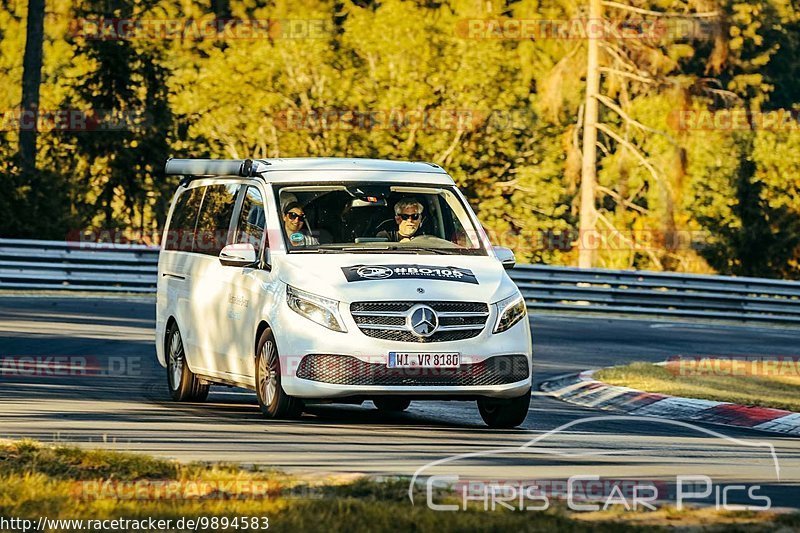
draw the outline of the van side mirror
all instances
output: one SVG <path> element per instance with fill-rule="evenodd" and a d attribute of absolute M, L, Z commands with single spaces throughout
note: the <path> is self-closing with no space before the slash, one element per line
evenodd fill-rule
<path fill-rule="evenodd" d="M 499 246 L 494 246 L 493 249 L 495 254 L 497 258 L 501 263 L 505 269 L 511 269 L 515 267 L 516 261 L 515 256 L 512 250 L 508 248 Z"/>
<path fill-rule="evenodd" d="M 254 246 L 250 243 L 239 243 L 225 246 L 221 251 L 219 255 L 219 261 L 224 266 L 233 266 L 244 267 L 254 265 L 257 261 L 257 254 Z"/>

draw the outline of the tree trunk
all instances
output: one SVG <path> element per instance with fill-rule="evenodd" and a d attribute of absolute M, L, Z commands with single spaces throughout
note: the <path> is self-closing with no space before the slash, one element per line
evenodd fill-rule
<path fill-rule="evenodd" d="M 595 203 L 596 173 L 596 155 L 598 108 L 598 102 L 595 96 L 599 91 L 600 82 L 599 61 L 599 40 L 604 32 L 601 23 L 602 11 L 601 0 L 589 0 L 588 38 L 587 43 L 588 50 L 582 150 L 581 193 L 579 231 L 579 250 L 578 267 L 583 268 L 590 268 L 594 265 L 595 253 L 600 241 L 596 232 L 597 211 Z"/>
<path fill-rule="evenodd" d="M 29 119 L 20 121 L 19 142 L 19 157 L 23 181 L 29 183 L 33 180 L 36 169 L 36 152 L 37 124 L 41 77 L 44 30 L 44 0 L 29 0 L 28 5 L 26 32 L 26 40 L 23 63 L 21 113 Z"/>

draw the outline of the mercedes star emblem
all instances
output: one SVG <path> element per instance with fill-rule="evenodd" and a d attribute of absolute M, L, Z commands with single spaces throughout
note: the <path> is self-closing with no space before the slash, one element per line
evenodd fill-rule
<path fill-rule="evenodd" d="M 410 310 L 407 321 L 410 328 L 413 334 L 422 338 L 431 336 L 435 332 L 438 327 L 438 318 L 434 310 L 425 305 L 417 305 Z"/>

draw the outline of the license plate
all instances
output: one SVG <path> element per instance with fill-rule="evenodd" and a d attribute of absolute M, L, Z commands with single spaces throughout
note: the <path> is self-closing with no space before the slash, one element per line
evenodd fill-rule
<path fill-rule="evenodd" d="M 456 352 L 441 353 L 419 352 L 389 352 L 387 364 L 387 368 L 458 368 L 460 365 L 460 354 Z"/>

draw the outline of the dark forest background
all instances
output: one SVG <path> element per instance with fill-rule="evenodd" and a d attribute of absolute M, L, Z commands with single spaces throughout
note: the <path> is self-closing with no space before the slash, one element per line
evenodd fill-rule
<path fill-rule="evenodd" d="M 166 157 L 257 157 L 336 156 L 423 160 L 440 164 L 452 174 L 497 242 L 513 247 L 520 261 L 570 265 L 576 263 L 575 237 L 579 211 L 581 114 L 586 74 L 586 41 L 576 23 L 567 35 L 518 36 L 498 28 L 510 20 L 580 21 L 588 13 L 586 3 L 572 0 L 508 1 L 300 1 L 48 0 L 30 5 L 43 11 L 42 65 L 38 107 L 42 114 L 71 109 L 91 118 L 88 126 L 38 128 L 33 165 L 23 158 L 19 130 L 28 1 L 0 0 L 0 180 L 0 237 L 63 239 L 85 232 L 156 243 L 177 181 L 162 174 Z M 605 238 L 595 257 L 596 266 L 800 278 L 800 126 L 796 113 L 800 98 L 800 16 L 796 2 L 789 0 L 604 2 L 607 31 L 601 45 L 601 124 L 597 162 L 598 229 Z M 158 21 L 183 21 L 185 31 L 169 38 L 95 33 L 88 20 L 128 19 L 156 26 Z M 192 31 L 192 22 L 230 19 L 271 21 L 268 32 L 251 39 L 232 32 L 201 36 Z"/>

